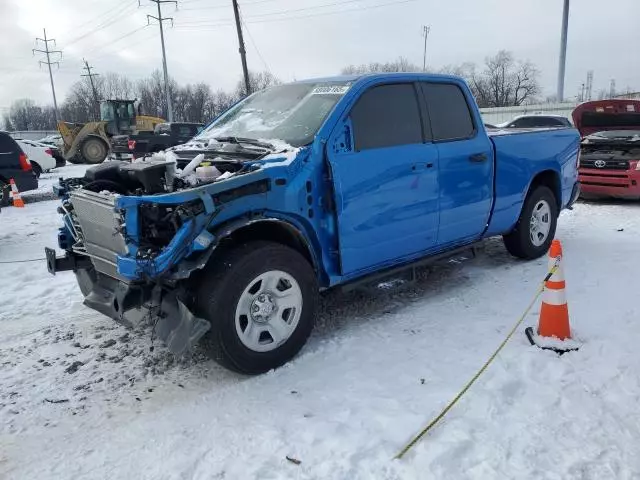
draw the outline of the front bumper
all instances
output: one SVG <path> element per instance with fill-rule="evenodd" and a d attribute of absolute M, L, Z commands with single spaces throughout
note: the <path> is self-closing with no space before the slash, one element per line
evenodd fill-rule
<path fill-rule="evenodd" d="M 63 257 L 57 257 L 53 249 L 45 248 L 48 271 L 53 274 L 62 271 L 74 271 L 83 291 L 87 292 L 83 304 L 111 318 L 120 324 L 130 328 L 136 328 L 146 320 L 150 321 L 153 325 L 155 335 L 166 344 L 169 350 L 176 355 L 181 355 L 193 349 L 200 339 L 210 328 L 210 322 L 194 315 L 173 289 L 150 283 L 127 283 L 95 271 L 89 257 L 68 253 Z"/>
<path fill-rule="evenodd" d="M 636 170 L 607 170 L 584 168 L 580 168 L 579 173 L 579 178 L 582 192 L 591 196 L 595 196 L 619 198 L 640 199 L 640 171 Z"/>

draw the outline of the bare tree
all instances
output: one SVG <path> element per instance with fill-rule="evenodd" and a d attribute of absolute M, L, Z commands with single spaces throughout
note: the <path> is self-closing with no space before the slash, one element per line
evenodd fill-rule
<path fill-rule="evenodd" d="M 391 61 L 383 63 L 377 62 L 373 62 L 368 64 L 350 65 L 345 67 L 340 71 L 344 75 L 360 75 L 368 73 L 379 73 L 402 72 L 419 72 L 423 69 L 412 63 L 404 57 L 400 57 L 394 61 Z"/>
<path fill-rule="evenodd" d="M 281 84 L 282 82 L 269 71 L 253 72 L 249 71 L 249 82 L 252 93 L 258 91 L 265 89 L 272 86 Z M 239 79 L 236 85 L 235 92 L 235 96 L 238 98 L 243 98 L 247 96 L 246 88 L 243 79 Z"/>
<path fill-rule="evenodd" d="M 485 58 L 484 69 L 479 73 L 474 63 L 466 63 L 459 66 L 448 66 L 443 69 L 443 73 L 448 73 L 462 76 L 468 83 L 477 102 L 480 107 L 490 107 L 515 106 L 534 102 L 536 96 L 540 91 L 538 78 L 539 74 L 538 70 L 531 62 L 515 60 L 512 52 L 501 50 L 494 56 Z"/>
<path fill-rule="evenodd" d="M 34 101 L 30 99 L 18 99 L 10 106 L 8 118 L 4 121 L 15 130 L 47 130 L 54 129 L 56 125 L 54 111 L 53 107 L 36 105 Z"/>

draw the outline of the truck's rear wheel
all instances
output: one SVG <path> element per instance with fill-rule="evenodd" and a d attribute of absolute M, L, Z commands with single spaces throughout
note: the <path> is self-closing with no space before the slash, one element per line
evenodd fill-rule
<path fill-rule="evenodd" d="M 294 357 L 305 344 L 312 330 L 317 310 L 318 298 L 318 288 L 315 273 L 305 258 L 296 251 L 280 244 L 268 242 L 251 242 L 229 251 L 222 257 L 218 257 L 210 267 L 203 272 L 204 278 L 197 292 L 197 309 L 202 316 L 211 322 L 211 329 L 202 340 L 209 354 L 225 367 L 246 374 L 259 374 L 280 366 Z"/>
<path fill-rule="evenodd" d="M 88 137 L 82 142 L 81 151 L 82 156 L 87 163 L 94 164 L 102 163 L 106 159 L 108 152 L 108 147 L 102 139 L 95 137 Z"/>
<path fill-rule="evenodd" d="M 532 259 L 539 258 L 547 252 L 554 237 L 557 225 L 558 211 L 557 201 L 553 193 L 548 187 L 540 185 L 530 192 L 525 202 L 519 219 L 513 231 L 504 236 L 504 242 L 507 249 L 513 256 L 524 259 Z"/>

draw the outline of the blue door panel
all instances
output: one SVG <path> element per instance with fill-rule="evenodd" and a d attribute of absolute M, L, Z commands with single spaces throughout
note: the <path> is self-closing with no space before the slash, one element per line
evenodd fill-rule
<path fill-rule="evenodd" d="M 432 144 L 414 144 L 355 152 L 330 154 L 329 159 L 334 178 L 340 245 L 340 250 L 343 275 L 348 275 L 394 259 L 399 259 L 435 246 L 437 238 L 439 191 L 437 173 L 437 148 Z"/>
<path fill-rule="evenodd" d="M 437 144 L 440 161 L 439 168 L 440 200 L 440 225 L 438 239 L 438 244 L 443 245 L 470 240 L 480 236 L 484 230 L 489 218 L 493 197 L 493 180 L 494 170 L 493 152 L 489 139 L 483 135 L 478 135 L 474 138 Z M 484 155 L 485 161 L 472 161 L 471 158 L 477 155 Z"/>

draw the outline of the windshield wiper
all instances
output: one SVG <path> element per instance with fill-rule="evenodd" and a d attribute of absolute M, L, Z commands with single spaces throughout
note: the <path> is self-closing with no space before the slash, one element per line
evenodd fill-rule
<path fill-rule="evenodd" d="M 249 138 L 230 136 L 224 137 L 216 137 L 215 140 L 221 142 L 225 143 L 238 144 L 238 145 L 243 144 L 255 146 L 273 151 L 275 148 L 272 144 Z"/>

